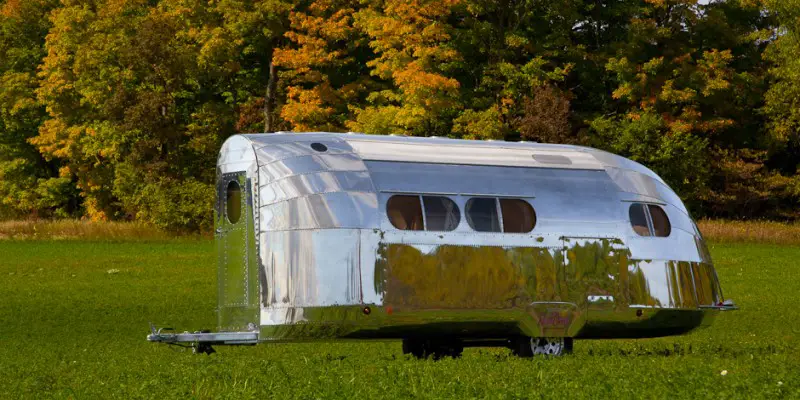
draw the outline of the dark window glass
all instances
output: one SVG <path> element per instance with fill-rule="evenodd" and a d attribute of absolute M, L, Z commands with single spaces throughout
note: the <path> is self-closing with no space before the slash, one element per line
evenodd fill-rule
<path fill-rule="evenodd" d="M 526 233 L 532 231 L 536 222 L 536 216 L 533 208 L 528 202 L 521 199 L 500 199 L 500 203 L 503 220 L 503 231 L 507 233 Z"/>
<path fill-rule="evenodd" d="M 651 236 L 651 234 L 648 226 L 646 213 L 644 205 L 639 203 L 635 203 L 630 206 L 629 213 L 631 224 L 634 230 L 638 235 L 643 236 Z"/>
<path fill-rule="evenodd" d="M 422 208 L 420 202 L 419 196 L 411 195 L 395 195 L 390 198 L 387 203 L 387 214 L 391 223 L 395 228 L 403 230 L 424 230 Z"/>
<path fill-rule="evenodd" d="M 229 222 L 233 224 L 237 223 L 241 216 L 242 201 L 240 184 L 234 180 L 228 183 L 226 191 L 226 217 Z"/>
<path fill-rule="evenodd" d="M 654 236 L 662 237 L 666 237 L 670 235 L 671 231 L 671 225 L 667 215 L 664 210 L 660 207 L 652 204 L 648 206 L 653 226 L 654 232 Z"/>
<path fill-rule="evenodd" d="M 468 223 L 475 231 L 484 232 L 501 232 L 499 217 L 495 198 L 471 198 L 466 204 L 466 215 Z"/>
<path fill-rule="evenodd" d="M 423 196 L 423 201 L 425 210 L 426 230 L 431 231 L 451 231 L 457 228 L 460 221 L 460 212 L 455 202 L 445 197 Z"/>

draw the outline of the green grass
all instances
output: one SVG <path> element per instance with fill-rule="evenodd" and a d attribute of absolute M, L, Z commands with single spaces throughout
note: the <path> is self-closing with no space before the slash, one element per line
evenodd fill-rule
<path fill-rule="evenodd" d="M 164 242 L 0 241 L 0 398 L 65 398 L 88 399 L 117 398 L 518 398 L 800 398 L 800 247 L 759 244 L 717 244 L 711 248 L 726 295 L 735 300 L 742 310 L 721 315 L 710 328 L 679 337 L 633 340 L 575 341 L 575 355 L 556 359 L 517 359 L 504 349 L 467 349 L 462 359 L 433 362 L 404 358 L 398 342 L 351 342 L 259 345 L 245 348 L 219 347 L 217 355 L 201 356 L 144 341 L 150 321 L 186 330 L 215 327 L 215 256 L 211 240 L 183 240 Z"/>

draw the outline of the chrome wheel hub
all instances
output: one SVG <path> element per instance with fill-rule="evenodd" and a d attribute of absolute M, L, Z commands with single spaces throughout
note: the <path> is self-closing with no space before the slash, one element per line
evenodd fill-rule
<path fill-rule="evenodd" d="M 564 352 L 565 344 L 564 338 L 558 337 L 551 338 L 531 338 L 531 348 L 534 355 L 539 355 L 539 354 L 556 356 L 560 355 Z"/>

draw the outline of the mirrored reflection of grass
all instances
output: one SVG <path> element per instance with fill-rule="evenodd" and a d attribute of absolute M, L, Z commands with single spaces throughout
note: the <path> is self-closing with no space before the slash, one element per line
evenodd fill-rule
<path fill-rule="evenodd" d="M 145 342 L 148 321 L 189 329 L 215 327 L 215 259 L 211 240 L 185 240 L 160 242 L 0 241 L 0 398 L 442 398 L 719 398 L 800 397 L 800 294 L 800 247 L 762 244 L 711 244 L 725 293 L 742 307 L 740 311 L 719 316 L 713 327 L 680 337 L 638 340 L 577 341 L 573 356 L 548 360 L 518 360 L 503 349 L 468 349 L 462 359 L 433 362 L 404 358 L 398 342 L 363 342 L 284 344 L 239 348 L 221 348 L 213 356 L 198 356 Z"/>

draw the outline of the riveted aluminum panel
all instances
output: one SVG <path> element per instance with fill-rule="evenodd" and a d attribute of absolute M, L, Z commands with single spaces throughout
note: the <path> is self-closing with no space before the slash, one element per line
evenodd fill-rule
<path fill-rule="evenodd" d="M 366 168 L 357 155 L 350 153 L 344 153 L 333 155 L 310 155 L 288 158 L 266 164 L 261 164 L 259 171 L 261 183 L 266 184 L 270 182 L 292 176 L 312 173 L 324 171 L 366 171 Z"/>
<path fill-rule="evenodd" d="M 260 188 L 261 205 L 266 205 L 308 195 L 337 192 L 370 192 L 375 191 L 368 172 L 348 172 L 320 172 L 301 175 L 297 175 L 274 181 Z"/>
<path fill-rule="evenodd" d="M 251 142 L 245 138 L 239 135 L 234 135 L 226 140 L 223 144 L 218 156 L 217 167 L 220 173 L 225 174 L 246 171 L 256 164 L 255 152 L 253 150 Z"/>
<path fill-rule="evenodd" d="M 267 295 L 262 302 L 264 307 L 276 308 L 357 304 L 361 303 L 360 244 L 359 230 L 349 229 L 329 230 L 280 231 L 261 236 L 262 246 L 265 250 L 262 254 L 262 264 L 265 269 Z M 262 322 L 276 323 L 274 314 L 262 314 Z"/>
<path fill-rule="evenodd" d="M 624 192 L 638 194 L 654 198 L 674 206 L 682 212 L 688 215 L 688 211 L 683 203 L 677 195 L 667 186 L 659 180 L 641 172 L 625 169 L 607 167 L 606 171 L 616 185 Z"/>
<path fill-rule="evenodd" d="M 253 143 L 260 164 L 268 164 L 277 161 L 289 158 L 307 155 L 353 153 L 352 147 L 344 141 L 334 138 L 329 138 L 321 140 L 302 140 L 302 137 L 298 137 L 299 141 L 269 144 L 263 144 Z M 321 143 L 328 149 L 324 152 L 314 150 L 311 146 L 312 143 Z"/>
<path fill-rule="evenodd" d="M 698 253 L 694 235 L 679 229 L 673 229 L 669 237 L 647 237 L 637 235 L 628 224 L 631 234 L 626 240 L 631 249 L 632 257 L 636 259 L 669 259 L 696 262 L 701 262 L 701 255 Z"/>
<path fill-rule="evenodd" d="M 217 189 L 218 215 L 215 221 L 218 264 L 218 328 L 222 331 L 233 331 L 246 329 L 256 323 L 259 304 L 257 249 L 255 241 L 255 231 L 254 206 L 251 195 L 253 184 L 246 171 L 220 174 Z M 240 210 L 238 219 L 233 220 L 227 215 L 227 186 L 233 182 L 239 185 L 240 195 L 235 206 Z"/>
<path fill-rule="evenodd" d="M 377 206 L 377 196 L 373 193 L 345 192 L 317 194 L 295 198 L 285 201 L 264 206 L 260 210 L 261 217 L 260 222 L 262 231 L 311 229 L 348 228 L 376 228 L 378 223 Z"/>
<path fill-rule="evenodd" d="M 549 193 L 571 196 L 578 194 L 582 197 L 597 198 L 611 198 L 617 188 L 603 171 L 596 171 L 487 166 L 409 163 L 403 162 L 367 161 L 367 167 L 378 191 L 390 192 L 473 194 L 528 197 L 536 197 L 540 194 Z"/>
<path fill-rule="evenodd" d="M 693 280 L 695 284 L 697 301 L 698 305 L 705 306 L 718 304 L 724 301 L 715 269 L 711 264 L 703 263 L 694 263 L 692 269 Z"/>
<path fill-rule="evenodd" d="M 586 152 L 574 150 L 559 150 L 551 151 L 544 149 L 508 148 L 500 148 L 488 146 L 480 146 L 480 141 L 469 146 L 460 145 L 457 141 L 453 141 L 451 145 L 429 145 L 424 143 L 376 141 L 370 140 L 352 139 L 347 141 L 364 160 L 454 164 L 467 165 L 488 165 L 505 166 L 512 165 L 526 167 L 580 169 L 602 169 L 603 165 L 590 154 Z M 552 160 L 553 156 L 562 157 L 570 162 L 555 163 L 540 160 Z M 535 159 L 537 155 L 542 157 Z"/>
<path fill-rule="evenodd" d="M 262 327 L 262 340 L 349 337 L 403 337 L 422 328 L 434 334 L 456 331 L 469 335 L 542 335 L 600 337 L 618 327 L 645 327 L 651 335 L 688 331 L 703 319 L 697 306 L 717 304 L 722 297 L 710 258 L 701 255 L 702 242 L 678 197 L 651 171 L 632 161 L 592 149 L 570 146 L 316 133 L 249 135 L 231 139 L 220 173 L 241 167 L 255 186 L 253 204 L 257 211 L 251 221 L 258 236 L 259 283 Z M 390 224 L 384 207 L 388 197 L 397 192 L 434 193 L 454 199 L 461 214 L 460 225 L 452 232 L 399 231 Z M 481 195 L 522 198 L 534 207 L 538 220 L 533 232 L 522 234 L 473 232 L 464 216 L 466 200 Z M 660 204 L 667 212 L 673 228 L 669 238 L 643 238 L 634 233 L 627 218 L 630 201 Z M 247 147 L 257 149 L 259 168 L 246 152 Z M 324 153 L 310 148 L 313 141 L 326 145 Z M 249 282 L 242 295 L 252 299 Z M 372 314 L 362 312 L 364 304 L 372 306 Z M 230 315 L 244 322 L 243 315 Z"/>

